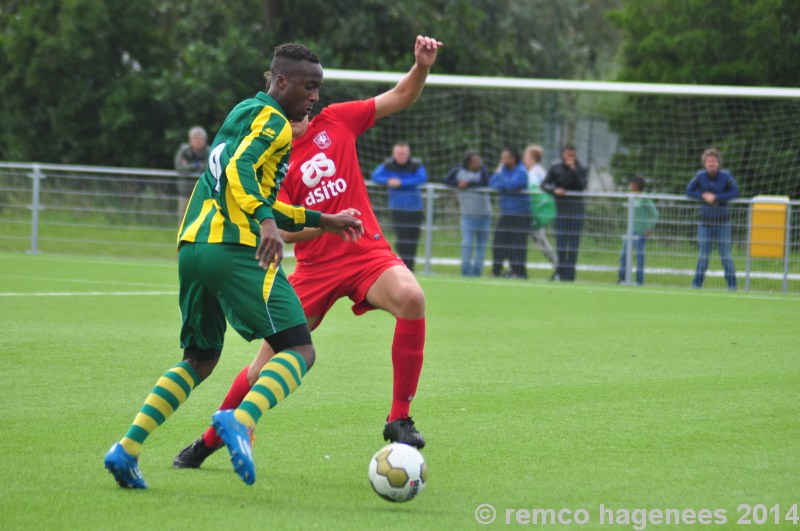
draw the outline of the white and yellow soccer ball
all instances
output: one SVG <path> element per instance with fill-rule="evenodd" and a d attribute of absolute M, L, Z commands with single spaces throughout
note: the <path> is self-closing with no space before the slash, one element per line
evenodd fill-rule
<path fill-rule="evenodd" d="M 405 444 L 397 443 L 392 443 L 379 450 L 371 459 L 368 470 L 368 478 L 375 492 L 384 499 L 393 502 L 406 502 L 415 498 L 425 487 L 428 477 L 427 464 L 421 453 L 415 448 Z"/>

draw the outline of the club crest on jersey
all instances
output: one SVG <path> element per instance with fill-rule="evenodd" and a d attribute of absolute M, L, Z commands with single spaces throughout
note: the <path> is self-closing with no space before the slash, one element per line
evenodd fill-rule
<path fill-rule="evenodd" d="M 316 135 L 313 140 L 316 145 L 321 149 L 326 149 L 332 145 L 332 141 L 326 131 L 322 131 Z"/>

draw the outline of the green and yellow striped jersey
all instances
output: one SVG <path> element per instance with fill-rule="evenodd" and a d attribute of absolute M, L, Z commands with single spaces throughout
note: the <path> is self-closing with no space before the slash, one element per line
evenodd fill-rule
<path fill-rule="evenodd" d="M 239 103 L 229 114 L 212 143 L 208 167 L 196 184 L 179 231 L 178 246 L 183 242 L 232 243 L 256 247 L 260 238 L 260 223 L 266 218 L 274 218 L 278 227 L 288 231 L 297 231 L 306 226 L 319 227 L 320 213 L 297 206 L 287 205 L 276 200 L 277 193 L 286 174 L 291 150 L 292 131 L 282 107 L 270 95 L 260 92 L 255 97 Z"/>

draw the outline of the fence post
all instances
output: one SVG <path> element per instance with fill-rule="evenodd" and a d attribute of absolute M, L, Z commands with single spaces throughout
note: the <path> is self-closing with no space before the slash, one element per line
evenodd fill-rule
<path fill-rule="evenodd" d="M 633 194 L 628 194 L 627 207 L 627 225 L 625 238 L 626 258 L 624 268 L 625 266 L 625 275 L 624 282 L 627 286 L 632 284 L 633 250 L 634 224 L 635 200 Z"/>
<path fill-rule="evenodd" d="M 792 205 L 787 203 L 786 220 L 786 225 L 784 249 L 784 266 L 782 286 L 782 293 L 788 293 L 789 262 L 790 257 L 791 233 L 791 225 Z"/>
<path fill-rule="evenodd" d="M 433 222 L 434 218 L 434 210 L 435 190 L 431 184 L 426 184 L 426 211 L 425 228 L 426 232 L 425 241 L 425 264 L 424 271 L 427 275 L 431 273 L 432 247 Z"/>
<path fill-rule="evenodd" d="M 32 171 L 28 176 L 33 179 L 32 188 L 32 199 L 30 208 L 32 212 L 31 227 L 31 247 L 28 254 L 39 254 L 40 252 L 38 248 L 39 230 L 40 200 L 40 182 L 44 177 L 39 164 L 33 164 Z"/>
<path fill-rule="evenodd" d="M 752 199 L 749 204 L 748 213 L 747 232 L 746 255 L 745 285 L 745 291 L 750 292 L 751 257 L 752 232 L 753 230 L 752 222 L 754 203 Z"/>

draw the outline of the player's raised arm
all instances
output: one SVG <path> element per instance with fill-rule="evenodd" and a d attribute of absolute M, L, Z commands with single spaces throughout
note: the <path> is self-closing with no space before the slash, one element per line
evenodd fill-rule
<path fill-rule="evenodd" d="M 428 74 L 436 59 L 437 49 L 444 44 L 433 38 L 425 36 L 417 36 L 414 49 L 415 63 L 407 74 L 392 89 L 375 97 L 376 114 L 374 119 L 378 120 L 411 106 L 421 94 Z"/>

